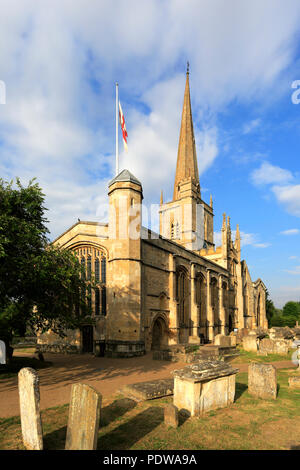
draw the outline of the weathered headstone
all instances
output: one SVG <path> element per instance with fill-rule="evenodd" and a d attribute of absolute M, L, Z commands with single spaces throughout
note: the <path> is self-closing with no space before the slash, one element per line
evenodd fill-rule
<path fill-rule="evenodd" d="M 259 352 L 262 354 L 272 354 L 287 355 L 289 350 L 289 345 L 288 340 L 282 339 L 272 339 L 264 338 L 260 341 L 259 346 Z"/>
<path fill-rule="evenodd" d="M 251 352 L 257 352 L 257 340 L 256 335 L 255 335 L 251 334 L 253 335 L 244 336 L 242 340 L 243 349 L 246 351 Z"/>
<path fill-rule="evenodd" d="M 238 371 L 223 361 L 200 361 L 197 363 L 182 369 L 173 371 L 174 379 L 174 404 L 179 410 L 183 410 L 192 416 L 199 416 L 210 410 L 226 407 L 233 403 L 235 394 L 235 376 Z"/>
<path fill-rule="evenodd" d="M 290 376 L 288 380 L 289 386 L 290 388 L 295 389 L 299 389 L 300 387 L 300 375 L 296 376 Z"/>
<path fill-rule="evenodd" d="M 167 426 L 170 426 L 176 428 L 178 427 L 179 420 L 178 419 L 178 409 L 175 405 L 171 404 L 169 404 L 165 406 L 164 411 L 164 421 Z"/>
<path fill-rule="evenodd" d="M 138 401 L 147 400 L 151 400 L 155 398 L 159 398 L 165 396 L 172 395 L 174 387 L 174 379 L 161 379 L 144 382 L 140 382 L 127 385 L 120 391 L 125 395 Z"/>
<path fill-rule="evenodd" d="M 215 336 L 214 340 L 214 344 L 219 346 L 222 347 L 231 347 L 232 345 L 231 337 L 230 336 L 226 336 L 221 334 L 219 334 Z"/>
<path fill-rule="evenodd" d="M 22 434 L 24 446 L 30 450 L 43 450 L 43 441 L 42 426 L 40 410 L 39 378 L 37 372 L 31 368 L 22 368 L 18 375 L 18 383 L 19 393 L 20 411 Z"/>
<path fill-rule="evenodd" d="M 0 364 L 6 364 L 6 347 L 4 341 L 0 340 Z"/>
<path fill-rule="evenodd" d="M 248 392 L 252 395 L 260 398 L 267 399 L 276 399 L 277 395 L 277 377 L 276 370 L 274 366 L 270 364 L 256 363 L 251 363 L 248 368 Z"/>
<path fill-rule="evenodd" d="M 65 449 L 68 450 L 96 450 L 97 446 L 98 432 L 100 417 L 100 411 L 102 398 L 101 394 L 91 387 L 85 384 L 73 384 L 71 391 L 71 398 L 70 402 L 68 424 Z"/>

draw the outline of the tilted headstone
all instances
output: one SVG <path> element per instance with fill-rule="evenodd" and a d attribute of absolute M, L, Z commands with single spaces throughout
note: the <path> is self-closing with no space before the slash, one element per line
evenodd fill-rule
<path fill-rule="evenodd" d="M 270 364 L 256 363 L 251 363 L 248 368 L 248 392 L 252 395 L 260 398 L 267 399 L 276 399 L 277 395 L 277 377 L 276 370 L 274 366 Z"/>
<path fill-rule="evenodd" d="M 40 410 L 39 378 L 37 372 L 31 368 L 24 368 L 19 371 L 18 378 L 19 397 L 20 405 L 20 411 L 22 434 L 24 446 L 29 450 L 43 450 L 43 441 L 42 426 Z"/>
<path fill-rule="evenodd" d="M 96 450 L 97 448 L 98 430 L 99 426 L 102 395 L 91 387 L 85 384 L 73 384 L 71 391 L 71 398 L 70 402 L 68 424 L 65 448 L 67 450 Z"/>
<path fill-rule="evenodd" d="M 0 364 L 6 364 L 6 347 L 4 341 L 0 340 Z"/>
<path fill-rule="evenodd" d="M 170 426 L 176 428 L 178 427 L 179 420 L 178 419 L 178 409 L 175 405 L 171 404 L 169 404 L 165 406 L 164 411 L 164 421 L 167 426 Z"/>

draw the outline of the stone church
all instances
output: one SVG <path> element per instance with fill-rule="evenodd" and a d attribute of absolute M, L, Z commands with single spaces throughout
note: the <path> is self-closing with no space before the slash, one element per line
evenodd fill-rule
<path fill-rule="evenodd" d="M 93 310 L 93 324 L 82 324 L 81 330 L 69 331 L 65 339 L 60 339 L 50 332 L 40 336 L 38 342 L 43 350 L 62 350 L 94 353 L 100 355 L 128 357 L 178 344 L 195 344 L 212 343 L 216 334 L 226 334 L 244 328 L 267 328 L 266 309 L 266 288 L 261 279 L 252 282 L 246 262 L 241 259 L 241 239 L 238 225 L 233 241 L 229 217 L 223 216 L 221 246 L 214 245 L 213 202 L 207 203 L 202 198 L 198 172 L 189 87 L 189 73 L 187 72 L 181 123 L 173 198 L 171 202 L 164 202 L 161 194 L 159 210 L 160 229 L 158 234 L 142 226 L 141 213 L 143 191 L 141 182 L 127 170 L 123 170 L 108 185 L 109 212 L 108 223 L 79 221 L 54 240 L 54 244 L 73 251 L 86 271 L 87 280 L 93 276 L 97 283 L 97 288 L 92 289 L 90 302 Z"/>

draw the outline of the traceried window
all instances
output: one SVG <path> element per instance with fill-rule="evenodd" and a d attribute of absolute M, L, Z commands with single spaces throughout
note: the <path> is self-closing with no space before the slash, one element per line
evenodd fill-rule
<path fill-rule="evenodd" d="M 74 249 L 74 253 L 78 258 L 84 273 L 84 279 L 88 281 L 95 280 L 96 286 L 93 290 L 88 282 L 87 291 L 87 301 L 95 316 L 106 315 L 107 308 L 106 305 L 106 254 L 102 248 L 82 245 Z"/>
<path fill-rule="evenodd" d="M 106 258 L 102 257 L 101 260 L 101 281 L 104 283 L 106 283 Z"/>
<path fill-rule="evenodd" d="M 87 280 L 91 280 L 91 256 L 88 256 L 87 261 Z"/>
<path fill-rule="evenodd" d="M 99 287 L 96 287 L 95 290 L 95 316 L 100 315 L 100 291 Z"/>
<path fill-rule="evenodd" d="M 100 281 L 100 267 L 99 258 L 96 258 L 95 261 L 95 281 L 98 282 Z"/>
<path fill-rule="evenodd" d="M 81 259 L 81 266 L 83 270 L 83 276 L 85 280 L 85 274 L 86 268 L 85 259 L 83 256 Z"/>

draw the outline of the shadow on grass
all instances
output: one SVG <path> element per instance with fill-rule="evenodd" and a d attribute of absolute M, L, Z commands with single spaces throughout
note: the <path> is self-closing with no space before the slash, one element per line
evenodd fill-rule
<path fill-rule="evenodd" d="M 183 411 L 185 410 L 180 410 L 178 414 L 178 424 L 180 428 L 191 416 L 190 415 L 190 413 Z"/>
<path fill-rule="evenodd" d="M 66 434 L 67 430 L 67 426 L 64 426 L 60 428 L 45 435 L 43 440 L 44 442 L 44 450 L 64 450 L 65 446 Z"/>
<path fill-rule="evenodd" d="M 235 401 L 239 399 L 242 395 L 243 393 L 247 391 L 248 387 L 246 384 L 237 382 L 236 385 L 235 397 Z"/>
<path fill-rule="evenodd" d="M 129 449 L 138 441 L 153 430 L 163 422 L 164 418 L 164 412 L 163 408 L 155 407 L 153 406 L 148 408 L 134 417 L 119 426 L 113 430 L 105 434 L 105 433 L 99 436 L 97 450 L 124 450 Z"/>
<path fill-rule="evenodd" d="M 119 418 L 129 411 L 136 407 L 137 403 L 135 400 L 128 398 L 121 398 L 123 399 L 118 399 L 109 405 L 101 409 L 100 424 L 101 427 L 109 425 L 110 423 Z"/>

